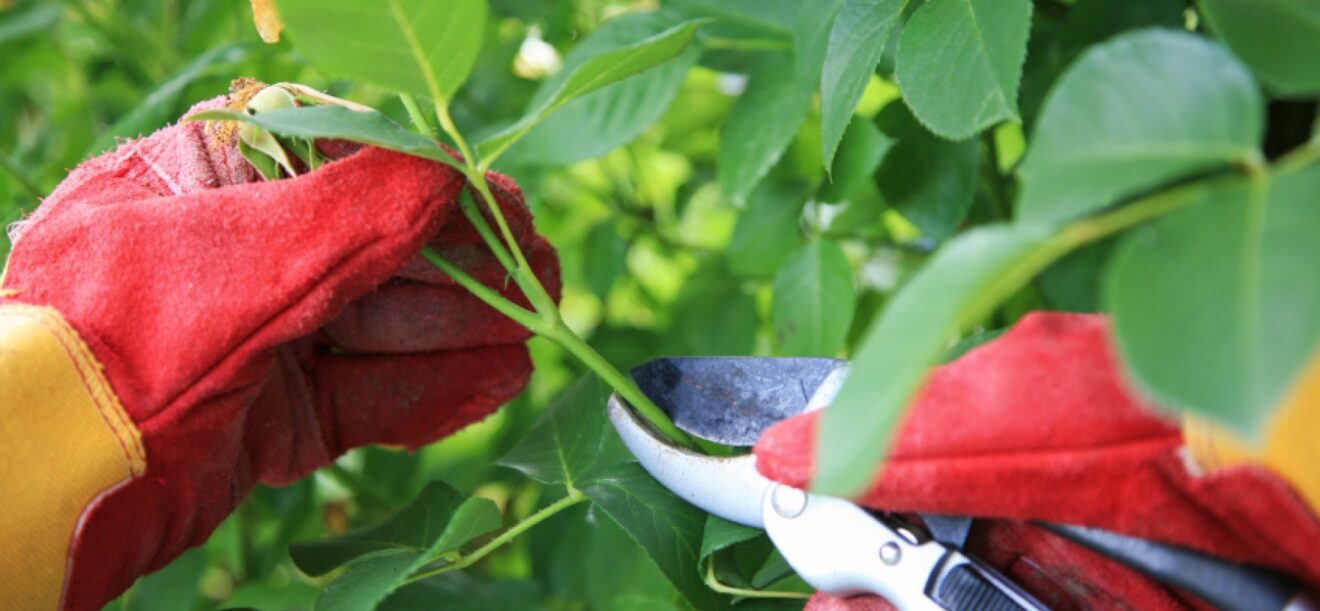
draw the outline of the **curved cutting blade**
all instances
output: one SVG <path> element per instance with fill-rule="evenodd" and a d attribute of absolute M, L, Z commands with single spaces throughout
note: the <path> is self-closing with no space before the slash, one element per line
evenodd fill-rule
<path fill-rule="evenodd" d="M 672 357 L 653 360 L 633 369 L 631 374 L 641 390 L 672 418 L 678 428 L 699 438 L 726 445 L 748 447 L 753 445 L 764 431 L 777 422 L 805 411 L 812 397 L 833 372 L 846 368 L 845 361 L 824 358 L 714 357 Z"/>

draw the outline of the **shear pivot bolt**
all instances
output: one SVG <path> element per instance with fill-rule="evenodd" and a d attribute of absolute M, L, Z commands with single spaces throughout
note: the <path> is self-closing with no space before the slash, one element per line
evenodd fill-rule
<path fill-rule="evenodd" d="M 902 553 L 900 548 L 895 542 L 888 542 L 881 546 L 879 552 L 879 556 L 882 562 L 889 566 L 895 565 L 900 561 Z"/>
<path fill-rule="evenodd" d="M 779 485 L 772 492 L 771 503 L 776 513 L 783 518 L 792 519 L 802 514 L 807 504 L 807 494 L 801 490 L 787 486 Z"/>

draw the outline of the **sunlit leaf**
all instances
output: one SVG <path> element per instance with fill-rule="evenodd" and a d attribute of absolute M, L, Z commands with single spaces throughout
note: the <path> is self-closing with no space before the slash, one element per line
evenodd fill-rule
<path fill-rule="evenodd" d="M 896 76 L 907 103 L 921 122 L 937 134 L 950 139 L 966 138 L 1001 120 L 1018 120 L 1017 92 L 1026 50 L 1032 3 L 1028 0 L 929 0 L 913 14 L 900 35 L 896 63 Z"/>
<path fill-rule="evenodd" d="M 1023 184 L 1017 217 L 1035 221 L 1056 221 L 1090 213 L 1143 190 L 1196 173 L 1258 159 L 1263 122 L 1262 100 L 1248 71 L 1219 45 L 1188 33 L 1158 30 L 1146 30 L 1119 36 L 1088 51 L 1065 73 L 1048 96 L 1020 171 Z"/>
<path fill-rule="evenodd" d="M 457 91 L 471 71 L 481 47 L 487 11 L 486 0 L 379 0 L 368 2 L 353 0 L 279 0 L 278 8 L 292 42 L 309 62 L 330 75 L 360 79 L 395 90 L 447 100 Z"/>
<path fill-rule="evenodd" d="M 574 99 L 611 84 L 656 67 L 682 54 L 691 42 L 697 29 L 707 21 L 691 20 L 674 26 L 660 33 L 632 44 L 616 48 L 587 59 L 565 77 L 553 94 L 545 95 L 541 104 L 513 125 L 478 145 L 478 151 L 484 164 L 489 164 L 550 114 Z"/>
<path fill-rule="evenodd" d="M 864 90 L 883 53 L 892 31 L 907 0 L 846 0 L 832 26 L 820 84 L 823 158 L 826 168 L 831 167 L 834 157 Z"/>
<path fill-rule="evenodd" d="M 841 247 L 835 242 L 824 239 L 813 239 L 798 251 L 779 272 L 775 280 L 771 313 L 781 354 L 787 356 L 835 356 L 842 346 L 852 318 L 855 296 L 851 267 Z"/>

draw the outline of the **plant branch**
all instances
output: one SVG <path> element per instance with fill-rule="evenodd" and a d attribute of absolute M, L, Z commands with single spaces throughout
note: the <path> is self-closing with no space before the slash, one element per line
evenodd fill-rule
<path fill-rule="evenodd" d="M 419 133 L 433 140 L 437 140 L 437 135 L 433 127 L 428 120 L 415 99 L 412 95 L 405 93 L 400 93 L 399 96 L 409 116 L 410 120 Z"/>
<path fill-rule="evenodd" d="M 587 500 L 587 496 L 575 488 L 569 486 L 567 496 L 539 510 L 511 527 L 490 541 L 468 554 L 459 555 L 453 562 L 437 567 L 420 571 L 406 579 L 402 585 L 406 585 L 448 572 L 467 568 L 523 533 L 552 516 L 570 507 Z"/>
<path fill-rule="evenodd" d="M 496 310 L 538 334 L 544 334 L 550 330 L 544 320 L 533 313 L 513 303 L 463 270 L 431 247 L 427 246 L 422 249 L 421 254 L 427 261 L 447 274 L 463 287 Z"/>
<path fill-rule="evenodd" d="M 805 600 L 811 598 L 810 594 L 799 592 L 749 589 L 734 587 L 720 582 L 714 573 L 714 557 L 707 562 L 707 569 L 705 573 L 704 581 L 709 588 L 717 592 L 730 595 L 751 598 L 780 599 L 794 599 Z"/>

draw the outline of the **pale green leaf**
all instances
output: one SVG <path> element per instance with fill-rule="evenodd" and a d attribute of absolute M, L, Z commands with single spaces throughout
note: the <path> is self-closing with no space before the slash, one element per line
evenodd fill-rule
<path fill-rule="evenodd" d="M 846 0 L 832 26 L 820 84 L 823 160 L 825 167 L 830 168 L 834 161 L 834 157 L 864 90 L 880 59 L 890 35 L 907 0 Z"/>
<path fill-rule="evenodd" d="M 1001 120 L 1018 120 L 1017 96 L 1031 20 L 1031 0 L 929 0 L 915 12 L 904 27 L 899 39 L 896 61 L 896 77 L 907 103 L 920 120 L 935 133 L 950 139 L 966 138 Z"/>
<path fill-rule="evenodd" d="M 293 44 L 311 64 L 330 75 L 367 81 L 398 91 L 435 97 L 442 101 L 450 99 L 469 75 L 480 50 L 488 8 L 483 0 L 279 0 L 279 11 Z"/>
<path fill-rule="evenodd" d="M 779 345 L 779 353 L 786 356 L 835 356 L 842 346 L 854 312 L 855 296 L 851 267 L 841 247 L 835 242 L 824 239 L 813 239 L 798 251 L 779 272 L 775 280 L 771 315 Z"/>
<path fill-rule="evenodd" d="M 1283 95 L 1298 97 L 1320 95 L 1320 0 L 1200 0 L 1200 9 L 1212 28 L 1239 57 L 1273 90 Z"/>
<path fill-rule="evenodd" d="M 1166 405 L 1195 411 L 1252 433 L 1276 407 L 1320 347 L 1320 284 L 1314 281 L 1320 253 L 1320 208 L 1315 197 L 1320 191 L 1320 162 L 1236 182 L 1210 191 L 1203 200 L 1125 238 L 1112 257 L 1106 281 L 1106 304 L 1113 317 L 1117 342 L 1135 380 Z"/>
<path fill-rule="evenodd" d="M 764 59 L 749 75 L 746 88 L 730 110 L 721 134 L 716 168 L 721 189 L 732 199 L 742 201 L 754 189 L 776 164 L 796 135 L 810 108 L 814 84 L 796 80 L 792 58 L 782 55 L 775 55 Z"/>
<path fill-rule="evenodd" d="M 572 100 L 530 130 L 509 149 L 502 158 L 505 165 L 563 165 L 597 157 L 632 140 L 657 121 L 671 105 L 688 71 L 701 55 L 699 47 L 690 45 L 671 61 Z M 594 57 L 636 43 L 673 27 L 678 21 L 667 13 L 627 13 L 602 24 L 567 53 L 561 72 L 543 83 L 529 102 L 528 113 L 534 112 L 549 100 L 575 70 Z"/>
<path fill-rule="evenodd" d="M 692 20 L 674 26 L 660 33 L 632 44 L 616 48 L 588 59 L 565 77 L 558 88 L 551 94 L 545 95 L 541 104 L 513 125 L 478 145 L 478 150 L 483 164 L 488 165 L 545 118 L 570 101 L 606 86 L 651 69 L 679 56 L 688 48 L 696 31 L 707 20 Z"/>
<path fill-rule="evenodd" d="M 822 414 L 816 447 L 819 470 L 812 487 L 820 493 L 848 497 L 861 493 L 870 482 L 876 467 L 885 454 L 892 431 L 927 372 L 960 333 L 989 315 L 1002 300 L 1016 291 L 1059 254 L 1048 227 L 1022 224 L 989 226 L 965 233 L 948 242 L 892 299 L 856 349 L 851 374 L 834 403 Z"/>
<path fill-rule="evenodd" d="M 1160 30 L 1147 30 L 1126 34 L 1094 47 L 1067 70 L 1047 98 L 1020 172 L 1023 184 L 1017 217 L 1035 221 L 1055 221 L 1088 214 L 1139 192 L 1193 174 L 1258 159 L 1263 125 L 1262 101 L 1247 70 L 1221 46 L 1189 33 Z"/>
<path fill-rule="evenodd" d="M 794 248 L 801 240 L 799 227 L 801 214 L 806 201 L 806 192 L 801 186 L 786 181 L 768 180 L 760 184 L 751 195 L 745 208 L 740 214 L 728 247 L 729 269 L 733 274 L 741 276 L 771 276 L 780 268 Z"/>

